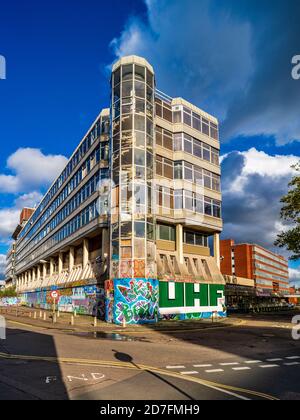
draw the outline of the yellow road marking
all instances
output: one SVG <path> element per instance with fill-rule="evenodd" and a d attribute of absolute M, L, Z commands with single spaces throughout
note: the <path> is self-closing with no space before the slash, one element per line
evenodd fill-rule
<path fill-rule="evenodd" d="M 181 329 L 173 330 L 165 329 L 150 330 L 152 329 L 146 330 L 128 331 L 125 329 L 123 330 L 99 331 L 107 334 L 143 334 L 148 333 L 146 334 L 163 333 L 185 333 L 202 332 L 216 330 L 231 328 L 237 327 L 243 325 L 244 325 L 248 322 L 244 320 L 240 320 L 239 322 L 233 325 L 228 325 L 215 327 L 211 327 L 190 329 Z M 57 328 L 48 326 L 44 326 L 36 325 L 28 323 L 24 323 L 8 319 L 7 321 L 14 324 L 36 328 L 59 331 L 64 332 L 69 332 L 68 330 L 61 328 Z M 71 329 L 70 328 L 70 332 L 74 331 L 77 332 L 83 332 L 79 330 Z M 95 330 L 96 331 L 86 331 L 89 332 L 100 332 Z"/>
<path fill-rule="evenodd" d="M 233 391 L 242 393 L 242 394 L 254 396 L 269 400 L 279 400 L 276 397 L 263 393 L 255 391 L 209 381 L 203 379 L 164 370 L 156 367 L 125 362 L 91 360 L 87 359 L 69 358 L 61 358 L 24 355 L 13 355 L 4 353 L 0 353 L 0 358 L 5 359 L 31 360 L 38 361 L 42 361 L 58 363 L 80 364 L 88 366 L 94 366 L 96 365 L 100 367 L 123 368 L 133 370 L 147 371 L 160 374 L 166 376 L 200 384 L 204 386 L 212 388 L 213 387 L 223 390 Z"/>

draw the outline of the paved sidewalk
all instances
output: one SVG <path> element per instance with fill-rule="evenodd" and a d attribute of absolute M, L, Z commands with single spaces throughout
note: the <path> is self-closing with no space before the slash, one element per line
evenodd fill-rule
<path fill-rule="evenodd" d="M 183 332 L 214 328 L 218 327 L 233 326 L 239 325 L 242 321 L 234 318 L 221 318 L 212 322 L 212 320 L 197 320 L 175 321 L 161 321 L 155 324 L 139 325 L 128 325 L 125 327 L 107 323 L 97 319 L 97 326 L 94 326 L 94 317 L 82 315 L 73 316 L 69 313 L 60 313 L 56 320 L 57 322 L 53 324 L 53 316 L 52 312 L 43 310 L 21 307 L 0 307 L 0 314 L 5 316 L 7 320 L 11 320 L 17 322 L 39 327 L 65 331 L 92 332 L 119 333 L 121 332 L 125 334 L 133 332 L 136 333 L 167 332 L 165 331 Z M 74 325 L 70 322 L 73 317 Z"/>

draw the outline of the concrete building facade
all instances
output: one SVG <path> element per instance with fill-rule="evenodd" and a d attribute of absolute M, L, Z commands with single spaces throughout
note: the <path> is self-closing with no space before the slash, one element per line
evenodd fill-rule
<path fill-rule="evenodd" d="M 221 244 L 220 248 L 221 254 L 221 272 L 226 276 L 240 278 L 253 279 L 254 281 L 257 296 L 268 297 L 277 297 L 284 296 L 289 294 L 289 279 L 288 262 L 283 256 L 274 253 L 256 244 L 236 244 L 232 239 L 227 240 L 221 240 Z"/>
<path fill-rule="evenodd" d="M 110 322 L 144 323 L 155 322 L 159 319 L 210 317 L 213 311 L 224 317 L 224 280 L 220 270 L 219 236 L 222 230 L 219 148 L 218 120 L 181 98 L 171 98 L 156 89 L 155 73 L 151 65 L 142 57 L 130 56 L 121 59 L 112 67 L 110 108 L 102 110 L 71 157 L 65 169 L 48 191 L 27 222 L 17 234 L 15 246 L 15 270 L 17 289 L 22 303 L 40 307 L 49 307 L 51 303 L 50 291 L 56 289 L 60 295 L 58 305 L 62 311 L 76 311 L 80 313 L 97 314 Z M 214 252 L 211 256 L 209 240 L 213 241 Z"/>

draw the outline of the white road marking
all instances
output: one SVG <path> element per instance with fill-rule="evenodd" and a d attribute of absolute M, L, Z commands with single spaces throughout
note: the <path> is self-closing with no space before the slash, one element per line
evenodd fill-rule
<path fill-rule="evenodd" d="M 276 362 L 284 360 L 281 358 L 275 358 L 273 359 L 266 359 L 267 362 Z"/>
<path fill-rule="evenodd" d="M 234 367 L 236 368 L 232 368 L 232 370 L 237 371 L 251 370 L 251 368 L 249 367 Z"/>
<path fill-rule="evenodd" d="M 300 365 L 300 363 L 298 362 L 290 362 L 288 363 L 284 363 L 285 366 L 293 366 Z"/>
<path fill-rule="evenodd" d="M 300 356 L 289 356 L 291 357 L 286 357 L 286 359 L 291 360 L 293 360 L 300 359 Z"/>
<path fill-rule="evenodd" d="M 177 366 L 166 366 L 167 369 L 185 369 L 185 366 L 181 365 Z"/>
<path fill-rule="evenodd" d="M 244 363 L 249 364 L 255 364 L 262 363 L 262 361 L 260 360 L 247 360 L 249 361 L 245 361 Z"/>
<path fill-rule="evenodd" d="M 183 375 L 187 375 L 198 374 L 198 371 L 185 371 L 183 372 L 179 372 Z"/>
<path fill-rule="evenodd" d="M 212 369 L 210 370 L 205 370 L 206 373 L 215 373 L 224 372 L 224 370 L 222 369 Z"/>
<path fill-rule="evenodd" d="M 270 365 L 271 364 L 267 365 L 261 365 L 258 367 L 263 368 L 267 368 L 265 369 L 270 368 L 278 367 L 280 366 L 276 364 Z"/>
<path fill-rule="evenodd" d="M 193 367 L 198 368 L 212 367 L 212 364 L 200 364 L 196 365 L 193 365 Z"/>
<path fill-rule="evenodd" d="M 235 362 L 228 362 L 226 363 L 218 363 L 222 366 L 233 366 L 238 365 L 241 363 Z"/>

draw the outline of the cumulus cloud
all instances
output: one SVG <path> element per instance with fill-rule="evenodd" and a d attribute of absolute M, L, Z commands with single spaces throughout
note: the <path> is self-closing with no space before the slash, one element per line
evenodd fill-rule
<path fill-rule="evenodd" d="M 295 171 L 290 167 L 300 160 L 295 156 L 284 156 L 278 155 L 272 156 L 252 148 L 245 152 L 232 152 L 224 156 L 222 160 L 223 181 L 222 185 L 223 197 L 224 238 L 232 238 L 239 242 L 258 243 L 276 252 L 287 254 L 282 250 L 275 247 L 274 242 L 278 233 L 288 227 L 280 220 L 281 198 L 287 191 L 287 186 Z"/>
<path fill-rule="evenodd" d="M 34 208 L 40 201 L 42 197 L 42 194 L 36 191 L 26 194 L 22 195 L 15 199 L 13 206 L 9 208 L 4 208 L 0 209 L 0 243 L 9 243 L 12 234 L 19 223 L 20 215 L 21 210 L 25 207 L 30 207 Z"/>
<path fill-rule="evenodd" d="M 297 286 L 298 287 L 300 287 L 300 269 L 289 268 L 290 283 Z"/>
<path fill-rule="evenodd" d="M 159 87 L 171 96 L 183 96 L 223 120 L 223 140 L 239 135 L 274 135 L 278 143 L 285 143 L 295 140 L 300 140 L 300 120 L 298 114 L 300 103 L 300 83 L 293 80 L 291 76 L 292 67 L 291 60 L 293 56 L 300 53 L 298 42 L 300 35 L 300 2 L 294 1 L 285 2 L 278 0 L 272 1 L 272 8 L 269 0 L 229 0 L 222 2 L 215 0 L 146 0 L 148 18 L 146 22 L 138 18 L 131 18 L 118 38 L 114 39 L 111 44 L 117 58 L 129 54 L 143 55 L 153 64 L 156 70 Z"/>
<path fill-rule="evenodd" d="M 30 192 L 30 191 L 41 188 L 50 184 L 66 165 L 67 161 L 66 157 L 59 155 L 45 155 L 41 150 L 32 148 L 20 148 L 7 159 L 7 168 L 10 173 L 8 174 L 0 174 L 0 193 L 13 193 L 17 194 Z"/>

